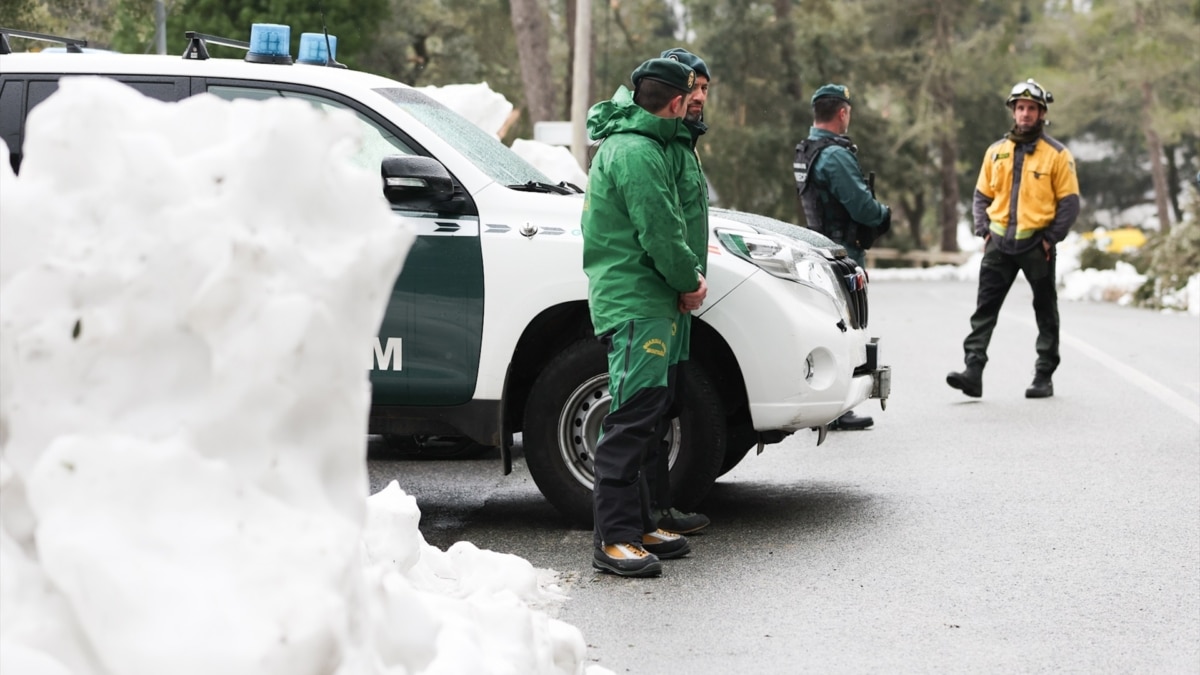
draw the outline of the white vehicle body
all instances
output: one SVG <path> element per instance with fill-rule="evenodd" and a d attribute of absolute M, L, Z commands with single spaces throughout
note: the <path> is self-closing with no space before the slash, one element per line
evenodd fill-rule
<path fill-rule="evenodd" d="M 549 185 L 515 189 L 497 176 L 506 168 L 539 183 L 548 180 L 499 144 L 475 143 L 453 114 L 406 85 L 367 73 L 313 65 L 268 65 L 231 59 L 65 53 L 0 55 L 0 135 L 10 146 L 14 168 L 18 168 L 25 116 L 63 77 L 97 75 L 115 78 L 169 102 L 208 92 L 234 99 L 279 94 L 352 110 L 384 139 L 394 134 L 411 155 L 393 166 L 403 184 L 423 184 L 420 200 L 388 192 L 398 217 L 415 224 L 419 234 L 388 308 L 399 323 L 382 326 L 373 377 L 377 391 L 371 422 L 372 432 L 403 437 L 466 436 L 486 445 L 501 446 L 507 467 L 514 434 L 521 431 L 528 463 L 545 495 L 566 515 L 580 521 L 590 517 L 590 454 L 607 402 L 602 360 L 587 317 L 587 280 L 582 270 L 581 195 Z M 718 475 L 729 469 L 755 444 L 776 442 L 797 429 L 819 429 L 871 396 L 887 399 L 890 372 L 878 363 L 877 343 L 866 334 L 866 278 L 838 247 L 818 235 L 778 221 L 716 210 L 712 211 L 707 301 L 696 314 L 691 395 L 674 427 L 672 480 L 683 508 L 698 502 Z M 443 261 L 422 261 L 422 242 L 450 256 Z M 408 178 L 413 156 L 421 158 L 421 178 Z M 440 291 L 440 285 L 461 283 L 465 291 Z M 379 363 L 382 346 L 391 344 L 388 363 Z M 417 285 L 402 292 L 407 274 Z M 426 272 L 443 275 L 434 280 L 419 277 Z"/>

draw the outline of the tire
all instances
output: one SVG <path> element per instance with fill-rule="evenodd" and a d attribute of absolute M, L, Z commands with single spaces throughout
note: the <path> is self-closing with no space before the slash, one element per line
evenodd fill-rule
<path fill-rule="evenodd" d="M 527 403 L 523 435 L 525 459 L 532 478 L 548 501 L 572 523 L 588 527 L 593 524 L 592 489 L 594 478 L 594 451 L 602 422 L 609 409 L 607 358 L 603 345 L 598 340 L 589 339 L 572 343 L 549 362 L 535 382 Z M 716 479 L 724 457 L 725 433 L 725 415 L 712 381 L 699 366 L 689 363 L 679 373 L 684 379 L 684 398 L 680 417 L 675 419 L 668 433 L 671 445 L 670 480 L 675 507 L 686 510 L 694 509 L 706 495 Z"/>
<path fill-rule="evenodd" d="M 746 423 L 737 429 L 729 429 L 727 436 L 726 453 L 718 476 L 725 475 L 743 460 L 750 450 L 757 446 L 757 435 L 750 424 Z"/>

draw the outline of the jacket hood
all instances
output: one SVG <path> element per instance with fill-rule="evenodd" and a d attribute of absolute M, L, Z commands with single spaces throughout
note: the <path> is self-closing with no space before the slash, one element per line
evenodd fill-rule
<path fill-rule="evenodd" d="M 676 136 L 682 128 L 682 119 L 662 119 L 633 102 L 633 93 L 622 84 L 610 100 L 602 101 L 592 106 L 588 113 L 587 124 L 589 138 L 595 142 L 617 133 L 636 133 L 653 139 L 664 145 Z"/>

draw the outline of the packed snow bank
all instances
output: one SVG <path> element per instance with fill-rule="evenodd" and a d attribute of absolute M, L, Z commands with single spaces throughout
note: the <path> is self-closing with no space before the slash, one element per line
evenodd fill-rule
<path fill-rule="evenodd" d="M 0 162 L 0 632 L 0 672 L 16 674 L 316 674 L 582 673 L 586 646 L 578 629 L 548 617 L 539 607 L 560 599 L 549 574 L 518 558 L 458 544 L 443 552 L 423 542 L 415 502 L 394 485 L 368 499 L 365 452 L 369 384 L 361 364 L 414 233 L 398 224 L 380 193 L 378 175 L 353 166 L 356 124 L 350 116 L 285 99 L 229 103 L 207 95 L 165 105 L 105 78 L 71 78 L 29 117 L 21 177 Z"/>
<path fill-rule="evenodd" d="M 498 137 L 513 110 L 513 105 L 501 94 L 490 89 L 486 82 L 480 83 L 420 87 L 420 91 L 453 110 L 486 132 Z M 584 189 L 587 182 L 587 172 L 581 168 L 569 148 L 526 139 L 516 139 L 511 146 L 512 151 L 537 168 L 554 182 L 566 181 Z"/>

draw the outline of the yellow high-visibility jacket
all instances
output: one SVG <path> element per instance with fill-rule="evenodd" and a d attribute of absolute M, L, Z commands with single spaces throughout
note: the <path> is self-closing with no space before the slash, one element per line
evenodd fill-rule
<path fill-rule="evenodd" d="M 1065 238 L 1079 212 L 1079 188 L 1074 159 L 1069 150 L 1060 142 L 1044 134 L 1032 144 L 1018 144 L 1006 137 L 990 146 L 985 156 L 976 186 L 973 212 L 976 235 L 983 236 L 988 233 L 1001 238 L 1001 249 L 1011 252 L 1027 249 L 1043 238 L 1055 244 Z"/>

